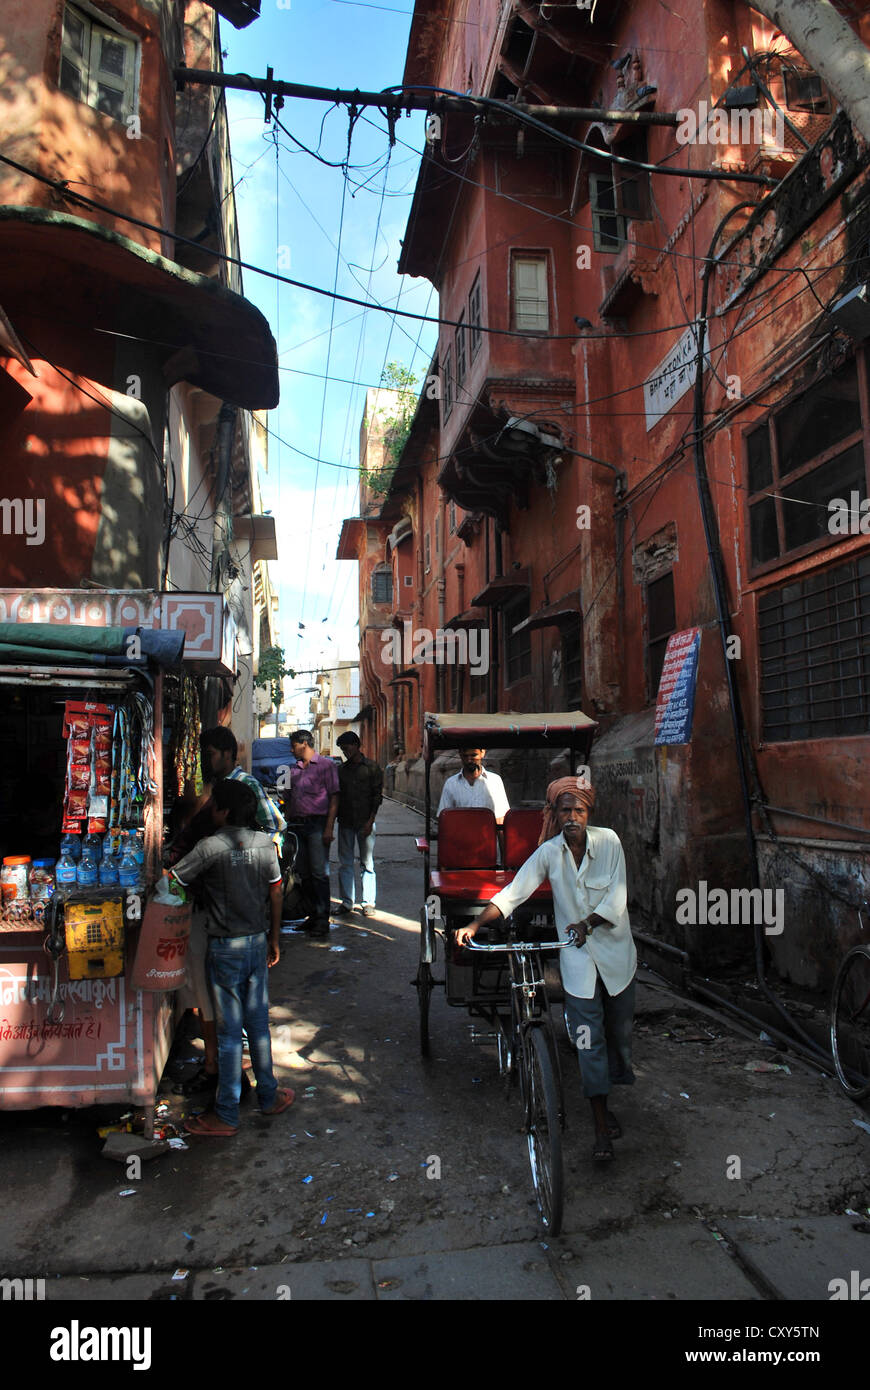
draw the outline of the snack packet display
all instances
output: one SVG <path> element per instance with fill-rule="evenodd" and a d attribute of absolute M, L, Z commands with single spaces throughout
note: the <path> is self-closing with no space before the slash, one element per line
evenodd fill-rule
<path fill-rule="evenodd" d="M 82 833 L 82 819 L 88 818 L 88 833 L 105 833 L 112 776 L 112 727 L 115 706 L 81 701 L 67 701 L 64 710 L 63 730 L 68 740 L 67 768 L 62 827 L 64 833 Z"/>

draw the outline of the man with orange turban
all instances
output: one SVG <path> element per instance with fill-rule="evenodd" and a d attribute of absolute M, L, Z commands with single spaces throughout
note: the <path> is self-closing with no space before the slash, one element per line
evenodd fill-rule
<path fill-rule="evenodd" d="M 611 1084 L 632 1084 L 631 1039 L 637 958 L 628 918 L 625 858 L 619 838 L 612 829 L 587 825 L 596 794 L 585 777 L 564 777 L 549 784 L 540 846 L 517 872 L 511 884 L 496 895 L 473 923 L 456 931 L 456 943 L 463 946 L 479 928 L 508 917 L 548 878 L 552 889 L 556 929 L 562 942 L 573 929 L 578 949 L 558 952 L 569 1028 L 577 1048 L 584 1093 L 590 1101 L 595 1131 L 593 1160 L 604 1163 L 614 1158 L 612 1139 L 621 1137 L 621 1126 L 607 1106 Z"/>

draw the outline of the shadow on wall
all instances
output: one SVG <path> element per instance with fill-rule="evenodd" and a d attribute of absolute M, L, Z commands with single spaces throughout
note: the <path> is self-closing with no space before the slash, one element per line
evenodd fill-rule
<path fill-rule="evenodd" d="M 123 398 L 105 388 L 82 381 L 82 388 L 111 402 L 113 414 L 57 375 L 47 363 L 34 362 L 40 377 L 32 404 L 10 424 L 0 421 L 0 453 L 3 459 L 0 507 L 0 586 L 79 587 L 82 578 L 92 578 L 112 588 L 156 587 L 164 522 L 164 493 L 160 461 L 150 445 L 150 424 L 144 403 Z"/>

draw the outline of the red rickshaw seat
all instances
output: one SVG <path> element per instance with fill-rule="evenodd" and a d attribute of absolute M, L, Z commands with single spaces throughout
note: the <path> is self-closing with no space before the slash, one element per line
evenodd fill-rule
<path fill-rule="evenodd" d="M 513 880 L 515 873 L 514 869 L 502 870 L 490 868 L 482 869 L 435 870 L 430 872 L 430 884 L 432 892 L 451 902 L 477 903 L 489 901 Z M 551 901 L 551 890 L 549 881 L 545 880 L 529 898 L 527 902 Z"/>
<path fill-rule="evenodd" d="M 438 818 L 438 869 L 449 869 L 475 870 L 490 868 L 495 871 L 497 856 L 496 821 L 494 813 L 488 808 L 455 808 L 442 811 Z"/>
<path fill-rule="evenodd" d="M 504 866 L 509 869 L 519 868 L 537 849 L 543 823 L 543 811 L 532 808 L 518 808 L 509 810 L 504 819 Z"/>
<path fill-rule="evenodd" d="M 454 808 L 442 812 L 438 818 L 438 868 L 430 872 L 430 890 L 451 902 L 476 903 L 487 902 L 512 881 L 518 864 L 501 869 L 497 868 L 496 820 L 493 812 L 486 808 Z M 518 825 L 526 827 L 526 839 L 530 837 L 533 829 L 532 818 L 537 817 L 538 825 L 535 831 L 535 843 L 540 830 L 541 812 L 509 812 L 519 818 Z M 548 880 L 536 890 L 528 901 L 551 900 L 551 892 Z"/>

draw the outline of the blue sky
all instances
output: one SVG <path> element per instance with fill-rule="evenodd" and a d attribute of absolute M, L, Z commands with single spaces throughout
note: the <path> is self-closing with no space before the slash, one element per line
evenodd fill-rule
<path fill-rule="evenodd" d="M 282 399 L 268 424 L 285 443 L 270 437 L 269 475 L 264 480 L 264 506 L 276 515 L 280 559 L 271 569 L 280 586 L 280 640 L 294 668 L 314 667 L 358 652 L 357 566 L 333 559 L 342 518 L 357 511 L 358 436 L 367 385 L 378 385 L 385 362 L 396 360 L 423 376 L 437 337 L 435 327 L 336 302 L 245 272 L 245 294 L 266 314 L 278 343 Z M 327 168 L 279 132 L 277 157 L 259 96 L 229 91 L 228 100 L 242 259 L 308 283 L 379 303 L 437 315 L 437 297 L 427 282 L 398 276 L 396 266 L 410 206 L 423 138 L 423 116 L 402 117 L 390 159 L 384 117 L 367 109 L 353 131 L 348 182 L 339 168 Z M 260 19 L 241 32 L 222 22 L 225 70 L 264 78 L 270 64 L 277 79 L 334 87 L 376 90 L 401 82 L 411 10 L 363 4 L 360 0 L 290 0 L 290 8 L 278 8 L 276 0 L 264 0 Z M 330 161 L 346 159 L 348 111 L 309 101 L 287 100 L 279 116 L 289 132 Z"/>

